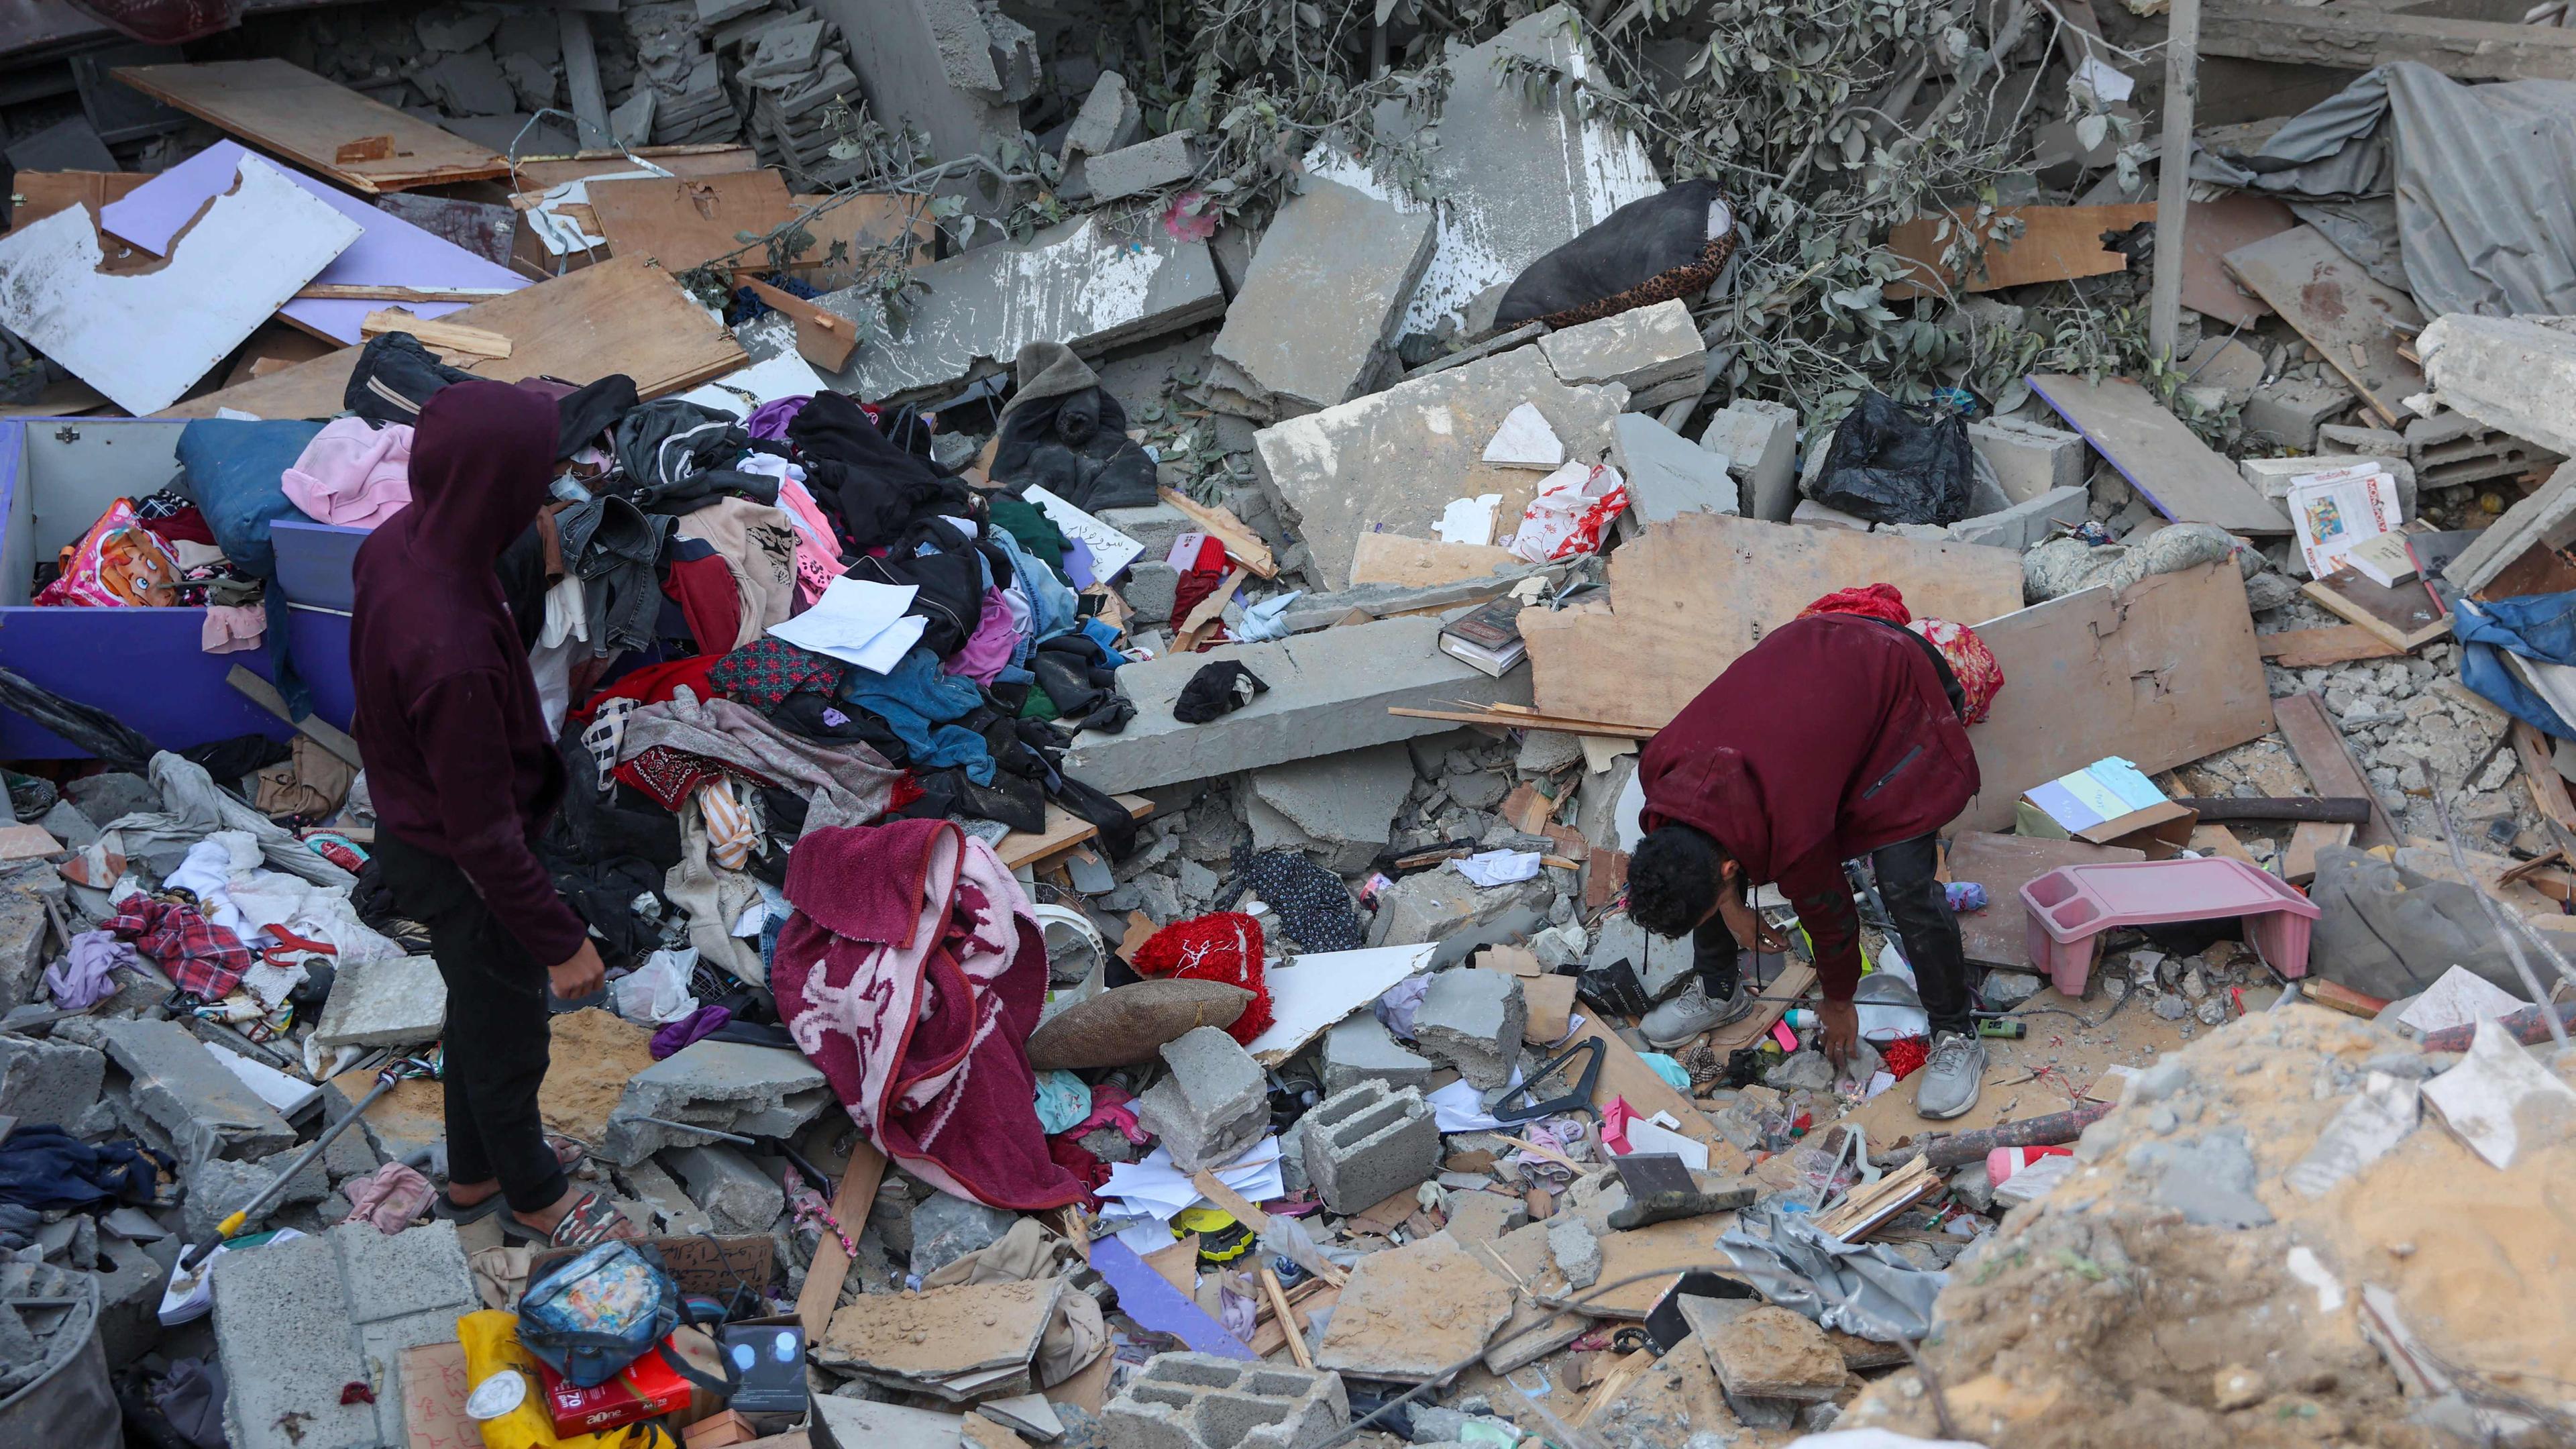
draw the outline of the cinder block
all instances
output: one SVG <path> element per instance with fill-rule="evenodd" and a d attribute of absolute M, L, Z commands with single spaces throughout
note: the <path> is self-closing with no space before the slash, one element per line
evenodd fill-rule
<path fill-rule="evenodd" d="M 1743 513 L 1771 522 L 1786 522 L 1797 501 L 1795 466 L 1799 428 L 1797 411 L 1777 402 L 1737 399 L 1715 414 L 1699 439 L 1701 447 L 1726 456 L 1730 473 L 1739 483 Z"/>
<path fill-rule="evenodd" d="M 1139 1124 L 1159 1138 L 1184 1172 L 1228 1162 L 1261 1138 L 1269 1122 L 1266 1080 L 1258 1063 L 1226 1033 L 1213 1027 L 1198 1027 L 1160 1048 L 1170 1073 L 1136 1099 Z"/>
<path fill-rule="evenodd" d="M 1507 1085 L 1521 1051 L 1527 1009 L 1519 980 L 1506 974 L 1469 968 L 1436 973 L 1415 1015 L 1416 1043 L 1437 1059 L 1447 1061 L 1480 1090 L 1489 1091 Z"/>
<path fill-rule="evenodd" d="M 1357 1212 L 1428 1179 L 1436 1170 L 1441 1145 L 1436 1117 L 1417 1089 L 1393 1090 L 1381 1081 L 1366 1081 L 1330 1096 L 1311 1108 L 1300 1125 L 1305 1137 L 1306 1170 L 1327 1206 L 1337 1214 Z"/>
<path fill-rule="evenodd" d="M 1384 1082 L 1394 1089 L 1427 1089 L 1437 1068 L 1431 1060 L 1402 1046 L 1372 1012 L 1362 1011 L 1328 1029 L 1323 1050 L 1323 1084 L 1327 1094 L 1337 1094 L 1358 1083 L 1372 1080 Z"/>
<path fill-rule="evenodd" d="M 1990 418 L 1969 425 L 1970 445 L 1993 470 L 1997 482 L 2011 503 L 2024 503 L 2057 489 L 2084 486 L 2087 446 L 2080 435 L 2044 425 L 2007 418 Z"/>
<path fill-rule="evenodd" d="M 1111 200 L 1142 193 L 1189 179 L 1196 167 L 1192 132 L 1174 132 L 1087 159 L 1084 170 L 1096 200 Z"/>
<path fill-rule="evenodd" d="M 1166 1353 L 1155 1356 L 1103 1411 L 1110 1449 L 1306 1449 L 1332 1437 L 1349 1423 L 1348 1397 L 1339 1374 L 1191 1353 Z"/>

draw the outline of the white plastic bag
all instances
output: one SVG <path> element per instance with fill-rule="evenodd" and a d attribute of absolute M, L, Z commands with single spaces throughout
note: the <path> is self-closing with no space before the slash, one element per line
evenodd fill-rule
<path fill-rule="evenodd" d="M 617 1015 L 636 1024 L 660 1025 L 686 1018 L 700 1006 L 688 985 L 699 955 L 695 948 L 656 951 L 637 969 L 611 983 L 612 997 Z"/>

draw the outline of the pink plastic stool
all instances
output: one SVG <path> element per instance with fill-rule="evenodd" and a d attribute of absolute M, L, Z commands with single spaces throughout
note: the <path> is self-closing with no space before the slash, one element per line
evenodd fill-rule
<path fill-rule="evenodd" d="M 2019 889 L 2026 908 L 2026 944 L 2030 957 L 2064 996 L 2080 997 L 2098 952 L 2101 934 L 2121 926 L 2233 916 L 2247 917 L 2247 937 L 2264 961 L 2285 979 L 2304 976 L 2312 927 L 2320 909 L 2286 883 L 2239 860 L 2212 858 L 2078 864 L 2052 869 Z"/>

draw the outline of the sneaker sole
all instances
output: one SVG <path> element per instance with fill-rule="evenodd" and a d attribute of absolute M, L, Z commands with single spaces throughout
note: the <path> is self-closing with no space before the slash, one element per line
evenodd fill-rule
<path fill-rule="evenodd" d="M 1916 1111 L 1917 1115 L 1928 1120 L 1943 1121 L 1956 1119 L 1974 1109 L 1982 1091 L 1971 1095 L 1967 1101 L 1955 1109 L 1944 1112 L 1935 1112 L 1922 1108 L 1918 1100 Z"/>
<path fill-rule="evenodd" d="M 1749 995 L 1741 1007 L 1705 1026 L 1696 1028 L 1687 1034 L 1673 1038 L 1660 1038 L 1639 1028 L 1641 1033 L 1657 1050 L 1668 1051 L 1688 1044 L 1709 1033 L 1742 1020 L 1751 1015 L 1756 1002 Z"/>

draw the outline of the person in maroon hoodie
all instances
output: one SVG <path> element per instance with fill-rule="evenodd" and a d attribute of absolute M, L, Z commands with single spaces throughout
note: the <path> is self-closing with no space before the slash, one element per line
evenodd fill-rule
<path fill-rule="evenodd" d="M 1754 1002 L 1738 971 L 1738 944 L 1759 946 L 1764 931 L 1746 899 L 1749 885 L 1771 881 L 1787 896 L 1811 942 L 1822 993 L 1823 1050 L 1839 1070 L 1858 1040 L 1854 993 L 1862 973 L 1857 910 L 1842 862 L 1867 855 L 1930 1021 L 1933 1045 L 1917 1086 L 1917 1109 L 1928 1118 L 1955 1118 L 1974 1105 L 1985 1065 L 1959 932 L 1938 879 L 1937 830 L 1964 809 L 1981 782 L 1963 721 L 1983 716 L 1983 698 L 1970 710 L 1951 664 L 1931 641 L 1882 617 L 1838 612 L 1807 615 L 1769 632 L 1658 733 L 1640 759 L 1644 834 L 1628 869 L 1629 913 L 1648 932 L 1694 938 L 1697 979 L 1645 1018 L 1644 1033 L 1658 1047 L 1675 1046 L 1750 1011 Z"/>
<path fill-rule="evenodd" d="M 544 504 L 557 450 L 558 408 L 548 394 L 480 379 L 451 385 L 434 395 L 419 415 L 409 472 L 412 503 L 376 529 L 356 552 L 350 653 L 357 701 L 353 724 L 379 826 L 374 856 L 402 912 L 426 925 L 448 994 L 443 1070 L 449 1185 L 437 1210 L 466 1222 L 508 1207 L 513 1234 L 573 1246 L 634 1232 L 599 1193 L 571 1191 L 565 1155 L 545 1137 L 537 1101 L 551 1050 L 546 987 L 568 1000 L 597 990 L 605 968 L 583 922 L 560 898 L 530 844 L 562 797 L 565 773 L 544 725 L 535 682 L 493 566 Z"/>

